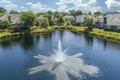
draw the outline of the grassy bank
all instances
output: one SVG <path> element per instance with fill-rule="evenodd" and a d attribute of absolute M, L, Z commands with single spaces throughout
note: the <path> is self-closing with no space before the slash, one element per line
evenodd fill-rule
<path fill-rule="evenodd" d="M 81 33 L 82 31 L 82 33 L 86 31 L 85 30 L 87 27 L 74 26 L 71 27 L 68 27 L 66 28 L 73 32 Z"/>
<path fill-rule="evenodd" d="M 120 42 L 120 33 L 116 32 L 109 31 L 105 31 L 102 29 L 98 29 L 94 28 L 92 32 L 90 32 L 90 36 L 91 35 L 101 38 L 106 39 L 111 41 Z"/>
<path fill-rule="evenodd" d="M 51 26 L 53 27 L 43 28 L 33 28 L 30 30 L 22 30 L 18 32 L 14 32 L 13 30 L 6 30 L 8 29 L 4 30 L 0 30 L 0 39 L 2 39 L 16 36 L 27 34 L 32 34 L 41 33 L 45 33 L 53 31 L 57 29 L 66 29 L 66 27 L 58 26 Z"/>
<path fill-rule="evenodd" d="M 120 42 L 120 33 L 111 31 L 105 31 L 102 29 L 93 28 L 93 30 L 89 32 L 88 31 L 89 35 L 97 37 L 108 40 L 118 42 Z M 70 31 L 80 33 L 82 32 L 83 34 L 87 28 L 88 27 L 77 27 L 79 26 L 75 27 L 76 26 L 68 28 Z"/>
<path fill-rule="evenodd" d="M 19 32 L 15 32 L 12 30 L 6 30 L 2 31 L 1 29 L 0 33 L 0 39 L 7 38 L 11 37 L 16 36 L 27 34 L 31 34 L 40 33 L 44 33 L 49 32 L 54 30 L 54 27 L 50 27 L 46 28 L 35 28 L 30 30 L 26 30 Z"/>
<path fill-rule="evenodd" d="M 87 27 L 72 26 L 70 27 L 54 26 L 53 27 L 43 28 L 34 28 L 30 30 L 19 32 L 13 32 L 12 30 L 8 30 L 0 31 L 0 39 L 3 38 L 8 38 L 9 37 L 23 35 L 28 33 L 32 34 L 39 33 L 45 33 L 53 31 L 57 29 L 67 29 L 73 32 L 80 33 L 84 33 L 86 31 Z M 97 37 L 104 39 L 113 41 L 120 42 L 120 33 L 116 32 L 108 31 L 104 31 L 103 29 L 99 29 L 93 28 L 93 30 L 89 32 L 89 35 Z"/>

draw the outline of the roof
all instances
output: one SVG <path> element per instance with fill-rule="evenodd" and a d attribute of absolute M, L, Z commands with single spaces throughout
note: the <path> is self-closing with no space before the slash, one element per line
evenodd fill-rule
<path fill-rule="evenodd" d="M 41 20 L 45 17 L 42 15 L 41 15 L 37 17 L 39 18 L 37 19 Z"/>
<path fill-rule="evenodd" d="M 91 16 L 89 15 L 80 15 L 76 16 L 76 22 L 82 22 L 83 23 L 86 17 L 87 18 L 91 18 Z"/>
<path fill-rule="evenodd" d="M 20 18 L 20 14 L 6 14 L 0 18 L 1 21 L 9 21 L 8 18 L 10 15 L 11 19 L 11 24 L 17 24 L 21 23 Z"/>
<path fill-rule="evenodd" d="M 107 19 L 107 25 L 119 25 L 120 27 L 120 14 L 118 13 L 114 14 L 108 14 L 105 16 Z"/>
<path fill-rule="evenodd" d="M 12 23 L 13 24 L 18 24 L 22 23 L 20 20 L 20 18 L 16 18 Z"/>
<path fill-rule="evenodd" d="M 99 22 L 104 22 L 104 16 L 101 15 L 101 16 L 96 17 L 96 20 Z"/>
<path fill-rule="evenodd" d="M 70 19 L 74 20 L 75 19 L 74 16 L 64 16 L 64 19 Z"/>

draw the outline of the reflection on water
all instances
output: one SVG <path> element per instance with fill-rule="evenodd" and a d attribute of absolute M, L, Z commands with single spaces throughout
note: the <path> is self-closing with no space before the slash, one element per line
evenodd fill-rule
<path fill-rule="evenodd" d="M 53 31 L 55 32 L 39 34 L 30 35 L 26 35 L 13 38 L 12 39 L 0 40 L 0 80 L 55 80 L 55 79 L 54 75 L 50 74 L 46 71 L 43 71 L 37 74 L 32 75 L 28 75 L 28 69 L 32 67 L 40 65 L 38 61 L 32 57 L 35 56 L 40 55 L 49 56 L 53 53 L 53 49 L 56 49 L 57 45 L 59 40 L 61 40 L 63 49 L 68 49 L 68 55 L 75 55 L 75 54 L 80 52 L 84 54 L 83 59 L 84 59 L 86 64 L 90 65 L 94 65 L 99 67 L 101 71 L 100 75 L 97 77 L 92 77 L 88 75 L 85 74 L 86 78 L 82 80 L 120 80 L 120 75 L 119 77 L 120 71 L 120 43 L 117 43 L 108 41 L 101 39 L 96 38 L 86 35 L 81 34 L 77 34 L 67 31 Z M 70 74 L 67 75 L 72 79 L 70 80 L 77 80 Z"/>
<path fill-rule="evenodd" d="M 39 42 L 40 38 L 41 37 L 43 37 L 44 41 L 46 41 L 50 39 L 52 35 L 52 33 L 51 32 L 47 33 L 41 34 L 41 36 L 40 35 L 35 35 L 29 34 L 25 35 L 12 38 L 4 40 L 2 40 L 0 41 L 0 45 L 4 48 L 9 48 L 11 46 L 18 44 L 20 44 L 23 49 L 25 50 L 32 49 L 30 48 L 34 47 L 35 43 Z"/>
<path fill-rule="evenodd" d="M 88 45 L 88 46 L 92 47 L 93 45 L 93 37 L 92 37 L 87 34 L 85 34 L 84 37 L 85 38 Z"/>

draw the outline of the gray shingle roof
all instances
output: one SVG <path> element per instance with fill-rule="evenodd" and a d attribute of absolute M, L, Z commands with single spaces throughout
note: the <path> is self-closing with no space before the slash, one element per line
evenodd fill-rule
<path fill-rule="evenodd" d="M 64 19 L 68 19 L 75 20 L 74 16 L 64 16 Z"/>
<path fill-rule="evenodd" d="M 3 21 L 7 20 L 8 22 L 8 18 L 10 15 L 11 19 L 11 24 L 17 24 L 21 23 L 20 18 L 20 14 L 6 14 L 0 18 L 1 21 Z"/>
<path fill-rule="evenodd" d="M 41 20 L 45 17 L 42 15 L 41 15 L 37 17 L 39 18 L 37 19 Z"/>
<path fill-rule="evenodd" d="M 120 27 L 120 14 L 119 13 L 117 14 L 109 14 L 105 16 L 107 19 L 107 25 L 119 25 Z"/>
<path fill-rule="evenodd" d="M 98 16 L 97 18 L 99 22 L 104 22 L 104 16 Z"/>
<path fill-rule="evenodd" d="M 91 16 L 89 15 L 78 15 L 80 16 L 76 16 L 76 22 L 79 22 L 84 23 L 85 18 L 91 18 Z"/>

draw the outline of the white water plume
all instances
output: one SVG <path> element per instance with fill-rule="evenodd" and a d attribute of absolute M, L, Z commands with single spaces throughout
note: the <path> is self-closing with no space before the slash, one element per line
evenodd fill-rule
<path fill-rule="evenodd" d="M 83 53 L 78 53 L 74 55 L 70 56 L 66 54 L 66 51 L 63 51 L 61 46 L 61 42 L 59 41 L 57 50 L 55 50 L 54 54 L 50 56 L 45 56 L 41 55 L 35 56 L 33 57 L 39 59 L 39 61 L 41 64 L 41 65 L 29 69 L 29 74 L 34 74 L 38 72 L 40 72 L 44 70 L 46 70 L 52 74 L 54 74 L 56 76 L 56 80 L 70 80 L 69 76 L 68 78 L 68 74 L 74 75 L 73 76 L 78 78 L 81 79 L 83 78 L 83 73 L 88 74 L 90 76 L 94 76 L 98 74 L 99 72 L 99 68 L 95 66 L 91 65 L 89 65 L 85 64 L 84 60 L 82 58 L 81 60 L 82 54 Z"/>

